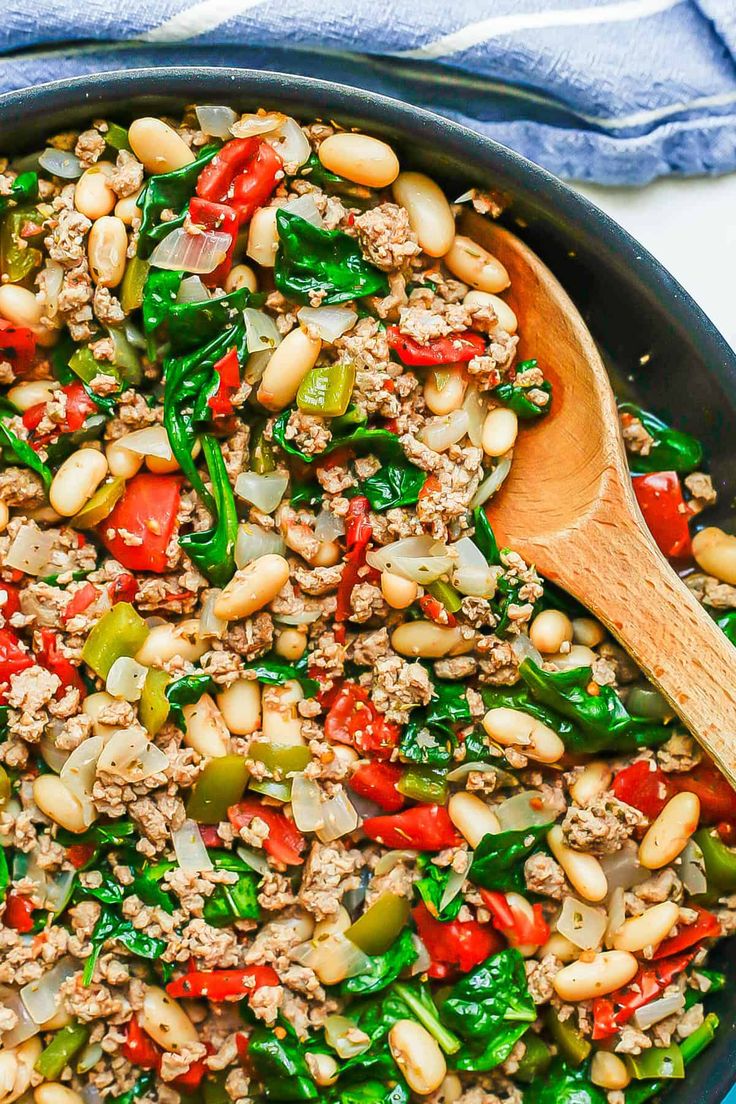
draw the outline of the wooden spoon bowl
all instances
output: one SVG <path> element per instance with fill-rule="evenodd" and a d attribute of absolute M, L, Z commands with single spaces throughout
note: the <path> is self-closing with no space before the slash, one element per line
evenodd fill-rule
<path fill-rule="evenodd" d="M 736 651 L 658 550 L 645 525 L 633 492 L 613 392 L 593 339 L 569 296 L 539 258 L 513 233 L 470 212 L 464 216 L 463 232 L 497 256 L 509 271 L 511 286 L 507 298 L 520 320 L 519 360 L 536 358 L 553 387 L 551 413 L 522 429 L 509 476 L 489 505 L 489 516 L 500 544 L 514 548 L 544 576 L 562 587 L 589 609 L 624 646 L 736 788 Z"/>

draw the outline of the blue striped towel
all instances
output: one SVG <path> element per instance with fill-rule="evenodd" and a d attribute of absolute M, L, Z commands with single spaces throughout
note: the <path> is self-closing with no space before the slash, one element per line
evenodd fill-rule
<path fill-rule="evenodd" d="M 613 183 L 642 183 L 662 174 L 722 173 L 736 168 L 736 0 L 453 0 L 202 0 L 3 0 L 0 27 L 0 92 L 78 74 L 162 64 L 240 66 L 305 74 L 373 89 L 430 108 L 492 136 L 565 177 Z"/>

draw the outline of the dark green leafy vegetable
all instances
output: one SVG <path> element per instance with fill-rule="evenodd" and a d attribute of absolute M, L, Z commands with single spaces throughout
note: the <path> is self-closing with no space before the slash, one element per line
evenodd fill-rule
<path fill-rule="evenodd" d="M 47 463 L 49 467 L 56 468 L 70 455 L 86 442 L 97 439 L 101 436 L 107 421 L 106 414 L 91 414 L 81 428 L 71 433 L 60 434 L 56 439 L 45 446 L 47 455 Z"/>
<path fill-rule="evenodd" d="M 161 888 L 160 882 L 169 871 L 176 868 L 176 864 L 172 862 L 162 862 L 151 865 L 146 864 L 135 875 L 131 888 L 131 892 L 140 898 L 144 903 L 154 907 L 159 907 L 169 914 L 173 913 L 175 909 L 175 902 L 171 894 Z"/>
<path fill-rule="evenodd" d="M 9 193 L 0 196 L 0 215 L 9 209 L 19 204 L 35 202 L 38 197 L 38 175 L 34 170 L 18 174 L 12 184 Z"/>
<path fill-rule="evenodd" d="M 148 1093 L 153 1087 L 155 1080 L 155 1072 L 150 1069 L 141 1073 L 133 1087 L 122 1095 L 110 1099 L 113 1104 L 133 1104 L 134 1101 Z"/>
<path fill-rule="evenodd" d="M 575 1068 L 570 1067 L 560 1059 L 556 1059 L 548 1070 L 544 1078 L 537 1078 L 524 1091 L 524 1104 L 607 1104 L 607 1094 L 590 1081 L 588 1064 Z M 626 1091 L 626 1103 L 630 1104 L 630 1092 Z"/>
<path fill-rule="evenodd" d="M 405 1083 L 401 1079 L 389 1084 L 376 1080 L 368 1080 L 358 1084 L 352 1085 L 347 1088 L 334 1088 L 326 1099 L 335 1104 L 409 1104 L 411 1095 Z M 360 1056 L 367 1059 L 370 1055 Z"/>
<path fill-rule="evenodd" d="M 168 316 L 176 300 L 181 281 L 183 277 L 183 272 L 150 268 L 148 272 L 143 290 L 143 295 L 141 308 L 144 330 L 148 335 L 161 325 Z"/>
<path fill-rule="evenodd" d="M 77 893 L 79 900 L 93 898 L 105 904 L 116 905 L 121 903 L 125 895 L 123 887 L 109 868 L 108 863 L 96 868 L 96 872 L 100 875 L 101 881 L 96 885 L 88 885 L 78 888 Z"/>
<path fill-rule="evenodd" d="M 715 618 L 716 623 L 730 641 L 736 646 L 736 610 L 729 610 L 724 613 L 720 613 Z"/>
<path fill-rule="evenodd" d="M 413 716 L 402 732 L 399 744 L 399 755 L 403 761 L 434 766 L 446 764 L 452 759 L 456 743 L 455 735 L 451 728 L 440 722 L 430 724 L 423 718 Z"/>
<path fill-rule="evenodd" d="M 366 201 L 372 194 L 370 190 L 364 186 L 355 183 L 326 169 L 321 163 L 317 154 L 313 152 L 299 171 L 299 175 L 307 179 L 327 193 L 350 197 L 354 201 Z"/>
<path fill-rule="evenodd" d="M 211 677 L 203 672 L 195 671 L 189 675 L 181 677 L 170 682 L 165 689 L 165 694 L 170 706 L 170 718 L 181 731 L 186 731 L 186 724 L 182 709 L 186 705 L 195 704 L 206 693 L 213 692 L 215 684 Z"/>
<path fill-rule="evenodd" d="M 475 851 L 468 875 L 470 880 L 490 890 L 525 892 L 525 886 L 523 872 L 523 864 L 526 859 L 538 846 L 551 827 L 551 823 L 522 829 L 514 829 L 484 836 Z"/>
<path fill-rule="evenodd" d="M 277 289 L 290 299 L 307 304 L 319 293 L 322 305 L 335 304 L 373 294 L 387 295 L 388 285 L 386 275 L 365 260 L 355 239 L 338 230 L 325 230 L 310 223 L 295 213 L 280 209 L 277 213 L 277 226 L 280 242 L 274 269 L 274 281 Z"/>
<path fill-rule="evenodd" d="M 513 381 L 506 381 L 491 390 L 491 394 L 496 400 L 513 410 L 521 420 L 533 419 L 547 414 L 552 406 L 551 400 L 552 386 L 548 381 L 543 382 L 540 386 L 532 389 L 519 387 Z M 535 403 L 529 396 L 530 390 L 545 392 L 550 397 L 550 401 L 542 405 Z M 537 360 L 528 360 L 520 363 L 517 367 L 517 374 L 537 367 Z"/>
<path fill-rule="evenodd" d="M 368 969 L 364 972 L 349 978 L 343 982 L 342 991 L 345 994 L 363 995 L 376 993 L 385 988 L 397 979 L 404 969 L 408 968 L 416 959 L 418 954 L 410 931 L 406 928 L 387 951 L 382 954 L 371 957 Z"/>
<path fill-rule="evenodd" d="M 275 655 L 267 655 L 244 665 L 243 670 L 254 673 L 257 680 L 264 683 L 280 685 L 289 680 L 297 680 L 300 684 L 306 697 L 314 697 L 319 691 L 320 685 L 317 680 L 309 677 L 307 673 L 308 663 L 308 657 L 306 653 L 299 660 L 292 662 L 281 658 Z"/>
<path fill-rule="evenodd" d="M 674 471 L 685 474 L 694 471 L 701 465 L 703 458 L 703 449 L 701 443 L 692 435 L 672 428 L 654 414 L 645 410 L 633 403 L 622 403 L 619 408 L 620 412 L 637 418 L 655 441 L 646 455 L 632 452 L 627 453 L 630 470 L 636 474 L 664 471 Z"/>
<path fill-rule="evenodd" d="M 213 850 L 209 852 L 215 868 L 233 871 L 238 874 L 238 881 L 234 883 L 217 885 L 214 891 L 206 900 L 203 912 L 204 919 L 214 927 L 225 927 L 231 925 L 236 919 L 258 919 L 260 915 L 260 907 L 258 903 L 257 877 L 249 866 L 238 856 L 229 852 Z"/>
<path fill-rule="evenodd" d="M 310 1075 L 302 1050 L 296 1041 L 288 1036 L 280 1038 L 272 1031 L 263 1027 L 256 1027 L 249 1033 L 248 1058 L 256 1078 L 260 1082 L 265 1098 L 271 1100 L 286 1101 L 316 1100 L 320 1093 Z"/>
<path fill-rule="evenodd" d="M 43 462 L 31 446 L 8 428 L 4 421 L 0 420 L 0 443 L 5 447 L 9 448 L 22 466 L 30 468 L 39 475 L 48 491 L 53 477 L 50 469 L 47 464 Z"/>
<path fill-rule="evenodd" d="M 524 1037 L 525 1051 L 514 1074 L 514 1081 L 530 1084 L 547 1073 L 553 1057 L 551 1049 L 543 1039 L 532 1031 L 528 1031 Z"/>
<path fill-rule="evenodd" d="M 6 895 L 7 890 L 10 883 L 10 873 L 8 865 L 7 857 L 5 848 L 0 848 L 0 902 L 4 900 Z"/>
<path fill-rule="evenodd" d="M 153 960 L 160 958 L 166 948 L 166 941 L 148 935 L 134 928 L 132 921 L 122 918 L 112 907 L 104 906 L 90 938 L 93 949 L 92 954 L 86 959 L 83 977 L 83 984 L 88 985 L 92 979 L 95 965 L 104 944 L 109 940 L 116 940 L 132 953 L 144 959 Z"/>
<path fill-rule="evenodd" d="M 152 268 L 148 274 L 143 292 L 142 312 L 145 332 L 150 333 L 165 324 L 165 332 L 174 354 L 191 351 L 205 344 L 238 322 L 243 309 L 252 301 L 251 293 L 245 288 L 233 291 L 225 295 L 194 302 L 176 302 L 183 273 Z"/>
<path fill-rule="evenodd" d="M 473 540 L 486 559 L 489 565 L 500 565 L 499 548 L 492 528 L 484 507 L 475 507 L 472 512 L 475 531 Z"/>
<path fill-rule="evenodd" d="M 461 1041 L 448 1027 L 441 1019 L 429 989 L 421 985 L 410 985 L 404 982 L 395 984 L 392 993 L 407 1006 L 413 1015 L 435 1039 L 444 1052 L 449 1055 L 454 1055 L 460 1050 Z M 399 1009 L 399 1013 L 392 1022 L 403 1017 Z"/>
<path fill-rule="evenodd" d="M 151 176 L 146 183 L 137 201 L 137 205 L 141 212 L 141 223 L 138 241 L 138 256 L 148 258 L 157 243 L 175 228 L 183 223 L 187 204 L 193 194 L 198 176 L 202 169 L 215 155 L 220 147 L 211 145 L 204 148 L 196 160 L 173 172 Z M 162 222 L 161 217 L 164 210 L 178 212 L 175 218 Z"/>
<path fill-rule="evenodd" d="M 225 586 L 232 577 L 236 569 L 234 552 L 238 531 L 238 519 L 234 496 L 219 443 L 209 433 L 202 436 L 202 449 L 208 468 L 214 501 L 216 522 L 212 528 L 186 534 L 179 537 L 179 543 L 192 561 L 214 586 Z"/>
<path fill-rule="evenodd" d="M 441 921 L 449 921 L 455 919 L 463 905 L 464 899 L 462 893 L 458 893 L 443 909 L 440 907 L 442 898 L 452 871 L 451 867 L 440 867 L 430 861 L 427 856 L 420 855 L 417 861 L 422 870 L 422 877 L 415 883 L 414 888 L 428 907 L 432 915 Z"/>
<path fill-rule="evenodd" d="M 94 861 L 98 858 L 102 851 L 122 844 L 137 831 L 132 821 L 126 820 L 120 820 L 105 824 L 96 824 L 81 833 L 73 833 L 60 827 L 57 830 L 56 838 L 58 843 L 65 847 L 76 845 L 91 845 L 95 850 L 88 865 L 94 865 Z"/>

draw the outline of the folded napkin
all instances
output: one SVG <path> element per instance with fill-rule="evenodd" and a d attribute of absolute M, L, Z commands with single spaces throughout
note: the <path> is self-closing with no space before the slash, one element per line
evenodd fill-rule
<path fill-rule="evenodd" d="M 663 174 L 722 173 L 736 168 L 736 0 L 453 0 L 329 0 L 70 0 L 3 0 L 0 30 L 0 92 L 79 74 L 164 64 L 234 66 L 286 71 L 369 88 L 432 109 L 493 137 L 565 177 L 613 183 L 641 183 Z"/>

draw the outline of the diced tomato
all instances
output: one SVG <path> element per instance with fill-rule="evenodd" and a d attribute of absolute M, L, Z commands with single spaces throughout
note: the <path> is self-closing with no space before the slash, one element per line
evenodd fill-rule
<path fill-rule="evenodd" d="M 669 787 L 671 793 L 684 792 L 696 793 L 700 801 L 700 824 L 705 825 L 713 825 L 722 822 L 736 822 L 736 792 L 725 778 L 711 761 L 705 759 L 690 771 L 683 773 L 673 773 L 669 775 Z"/>
<path fill-rule="evenodd" d="M 86 583 L 78 589 L 68 603 L 61 615 L 61 619 L 65 622 L 69 620 L 76 615 L 85 611 L 98 597 L 98 592 L 96 587 L 90 583 Z"/>
<path fill-rule="evenodd" d="M 369 762 L 359 766 L 349 780 L 349 786 L 354 792 L 378 805 L 386 812 L 395 812 L 402 808 L 406 800 L 396 787 L 403 774 L 402 769 L 392 763 L 378 762 Z"/>
<path fill-rule="evenodd" d="M 468 330 L 463 332 L 436 338 L 426 343 L 422 343 L 400 331 L 398 326 L 388 326 L 386 331 L 389 345 L 397 354 L 403 364 L 409 366 L 433 366 L 466 362 L 485 353 L 486 341 L 481 335 Z"/>
<path fill-rule="evenodd" d="M 60 639 L 53 630 L 45 628 L 40 631 L 41 645 L 36 651 L 36 661 L 60 679 L 61 686 L 57 692 L 57 697 L 62 698 L 66 687 L 75 687 L 83 697 L 86 692 L 85 685 L 77 668 L 62 652 Z"/>
<path fill-rule="evenodd" d="M 652 769 L 651 761 L 642 759 L 633 763 L 617 773 L 612 784 L 613 793 L 617 799 L 637 809 L 650 819 L 657 818 L 669 798 L 668 777 L 658 768 Z"/>
<path fill-rule="evenodd" d="M 510 945 L 514 947 L 533 947 L 542 945 L 549 939 L 550 929 L 544 918 L 541 904 L 535 904 L 532 908 L 533 918 L 529 916 L 527 910 L 511 896 L 495 891 L 481 889 L 479 893 L 492 915 L 494 927 L 504 935 Z"/>
<path fill-rule="evenodd" d="M 418 933 L 432 960 L 428 973 L 430 977 L 440 979 L 448 976 L 449 968 L 455 968 L 464 973 L 474 968 L 503 947 L 503 939 L 487 924 L 482 924 L 475 920 L 463 921 L 455 920 L 444 922 L 432 916 L 423 901 L 411 911 Z"/>
<path fill-rule="evenodd" d="M 256 210 L 265 204 L 274 191 L 283 168 L 283 162 L 272 146 L 264 141 L 259 146 L 255 157 L 247 171 L 236 176 L 232 185 L 230 202 L 238 213 L 241 226 L 250 221 Z"/>
<path fill-rule="evenodd" d="M 328 741 L 349 744 L 367 755 L 385 759 L 389 758 L 400 737 L 400 727 L 388 722 L 372 703 L 367 689 L 353 683 L 345 683 L 337 695 L 325 719 L 324 730 Z"/>
<path fill-rule="evenodd" d="M 344 565 L 337 591 L 336 600 L 335 621 L 339 623 L 348 619 L 352 613 L 351 596 L 354 588 L 360 580 L 369 581 L 376 576 L 373 570 L 366 571 L 366 554 L 373 530 L 368 518 L 370 507 L 368 499 L 364 496 L 357 496 L 351 500 L 346 517 L 346 553 L 344 557 Z"/>
<path fill-rule="evenodd" d="M 195 998 L 202 997 L 215 1002 L 231 999 L 238 999 L 250 995 L 263 987 L 274 987 L 280 985 L 279 976 L 272 967 L 256 965 L 245 969 L 218 969 L 210 971 L 194 971 L 183 975 L 170 982 L 165 988 L 169 996 L 176 998 Z"/>
<path fill-rule="evenodd" d="M 365 835 L 389 848 L 412 849 L 427 851 L 439 851 L 456 846 L 461 842 L 461 838 L 451 820 L 445 807 L 435 804 L 422 804 L 393 815 L 379 816 L 365 819 L 362 826 Z"/>
<path fill-rule="evenodd" d="M 33 916 L 33 905 L 30 899 L 12 890 L 7 896 L 6 905 L 3 921 L 8 926 L 21 933 L 26 933 L 31 931 L 34 925 Z"/>
<path fill-rule="evenodd" d="M 128 481 L 124 492 L 109 515 L 98 527 L 101 540 L 112 556 L 128 570 L 161 573 L 167 570 L 167 549 L 175 529 L 180 502 L 181 478 L 175 475 L 163 475 L 141 472 Z M 127 544 L 119 530 L 142 540 L 142 544 Z"/>
<path fill-rule="evenodd" d="M 189 216 L 192 223 L 204 229 L 230 235 L 230 239 L 225 258 L 212 272 L 202 276 L 202 282 L 208 287 L 218 287 L 222 286 L 232 266 L 232 261 L 237 237 L 239 220 L 236 211 L 229 205 L 193 196 L 189 203 Z"/>
<path fill-rule="evenodd" d="M 219 385 L 217 390 L 208 400 L 208 405 L 214 418 L 233 415 L 234 409 L 232 397 L 240 385 L 240 374 L 237 350 L 233 346 L 213 367 L 219 378 Z"/>
<path fill-rule="evenodd" d="M 679 478 L 676 472 L 669 471 L 640 475 L 633 478 L 634 492 L 647 525 L 659 548 L 666 557 L 673 559 L 685 558 L 691 556 L 691 546 L 688 522 L 691 515 L 685 503 Z"/>
<path fill-rule="evenodd" d="M 721 933 L 721 927 L 717 917 L 712 913 L 705 909 L 689 903 L 688 907 L 694 909 L 699 915 L 694 923 L 680 926 L 678 933 L 660 943 L 653 956 L 653 960 L 657 960 L 679 954 L 705 939 L 718 937 Z"/>
<path fill-rule="evenodd" d="M 21 647 L 21 643 L 17 635 L 9 628 L 0 629 L 0 704 L 4 704 L 9 683 L 12 676 L 34 665 L 33 657 Z"/>
<path fill-rule="evenodd" d="M 16 376 L 23 376 L 32 367 L 36 353 L 36 338 L 32 330 L 26 327 L 15 325 L 3 318 L 0 318 L 0 360 L 9 361 Z"/>
<path fill-rule="evenodd" d="M 263 842 L 263 849 L 277 861 L 289 865 L 299 865 L 304 861 L 301 854 L 306 845 L 306 840 L 293 822 L 281 812 L 255 801 L 245 801 L 228 808 L 228 817 L 231 823 L 237 830 L 247 825 L 256 817 L 265 822 L 269 829 L 269 834 Z"/>
<path fill-rule="evenodd" d="M 282 160 L 270 144 L 256 137 L 228 141 L 200 174 L 196 186 L 197 197 L 217 203 L 226 203 L 236 210 L 241 226 L 249 221 L 256 209 L 266 203 L 276 186 L 277 178 L 283 167 Z"/>

